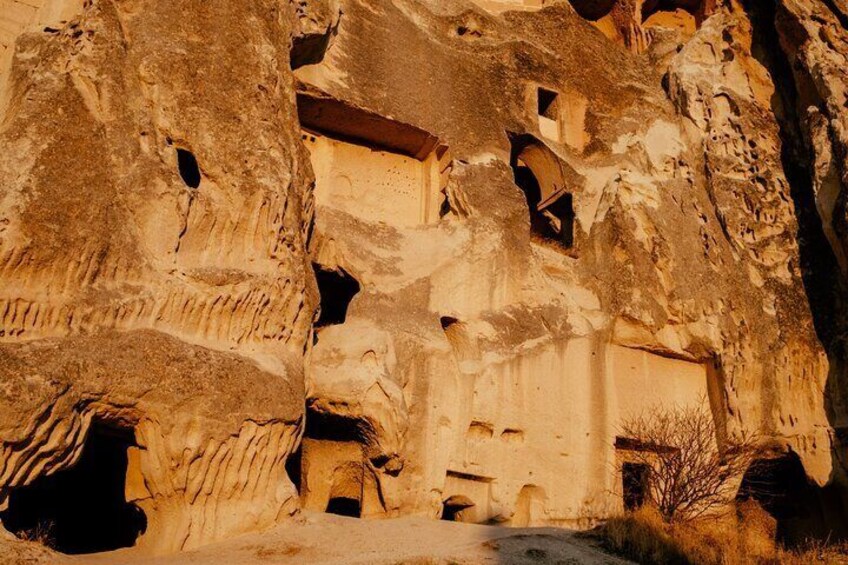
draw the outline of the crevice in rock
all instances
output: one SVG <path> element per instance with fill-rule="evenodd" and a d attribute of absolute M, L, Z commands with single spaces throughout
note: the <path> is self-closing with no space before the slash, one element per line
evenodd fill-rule
<path fill-rule="evenodd" d="M 830 10 L 837 19 L 842 27 L 848 32 L 848 14 L 839 9 L 839 7 L 835 4 L 834 0 L 823 0 L 823 2 L 828 9 Z"/>
<path fill-rule="evenodd" d="M 185 184 L 190 188 L 195 189 L 199 187 L 201 180 L 201 175 L 199 166 L 196 158 L 193 153 L 186 149 L 176 148 L 177 155 L 178 167 L 180 175 Z"/>

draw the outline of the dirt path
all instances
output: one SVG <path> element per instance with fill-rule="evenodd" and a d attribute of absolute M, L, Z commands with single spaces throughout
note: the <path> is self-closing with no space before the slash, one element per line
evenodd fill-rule
<path fill-rule="evenodd" d="M 456 523 L 413 517 L 389 520 L 366 521 L 324 514 L 304 513 L 301 523 L 286 524 L 267 532 L 244 536 L 196 550 L 158 558 L 139 555 L 133 549 L 101 554 L 71 557 L 59 556 L 28 544 L 0 542 L 0 552 L 16 559 L 16 563 L 38 563 L 150 565 L 313 564 L 409 564 L 420 565 L 453 564 L 565 565 L 588 564 L 617 565 L 629 563 L 603 552 L 590 540 L 572 531 L 552 528 L 517 529 Z"/>

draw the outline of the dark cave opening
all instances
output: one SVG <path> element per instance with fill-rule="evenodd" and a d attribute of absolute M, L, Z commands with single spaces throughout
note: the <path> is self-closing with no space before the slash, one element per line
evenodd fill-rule
<path fill-rule="evenodd" d="M 622 474 L 623 502 L 625 510 L 632 511 L 637 509 L 644 505 L 649 499 L 649 490 L 650 466 L 646 464 L 634 463 L 624 463 L 622 467 Z"/>
<path fill-rule="evenodd" d="M 369 436 L 373 435 L 362 420 L 354 418 L 350 418 L 316 410 L 307 402 L 306 428 L 303 436 L 311 439 L 344 442 L 354 442 L 366 444 Z"/>
<path fill-rule="evenodd" d="M 545 207 L 541 200 L 541 193 L 539 181 L 531 168 L 519 163 L 514 168 L 515 182 L 524 192 L 530 213 L 531 229 L 532 233 L 545 240 L 556 242 L 567 248 L 573 247 L 574 223 L 575 218 L 571 194 L 565 193 L 555 202 Z"/>
<path fill-rule="evenodd" d="M 463 512 L 468 509 L 473 507 L 474 503 L 470 499 L 465 496 L 459 495 L 455 495 L 450 497 L 443 502 L 442 514 L 440 519 L 446 521 L 464 522 Z"/>
<path fill-rule="evenodd" d="M 188 187 L 195 189 L 199 187 L 201 180 L 201 175 L 198 163 L 193 153 L 185 149 L 177 148 L 177 153 L 178 167 L 181 178 Z"/>
<path fill-rule="evenodd" d="M 134 443 L 132 430 L 120 429 L 99 423 L 93 423 L 78 461 L 73 467 L 36 479 L 32 484 L 15 489 L 10 493 L 8 509 L 0 515 L 5 528 L 21 538 L 39 541 L 60 552 L 68 554 L 81 554 L 113 550 L 134 545 L 138 536 L 144 532 L 147 524 L 145 515 L 139 508 L 125 499 L 125 485 L 128 461 L 126 452 Z"/>
<path fill-rule="evenodd" d="M 361 518 L 361 505 L 359 500 L 346 497 L 335 497 L 330 499 L 326 508 L 326 512 L 337 515 L 357 518 Z"/>
<path fill-rule="evenodd" d="M 570 0 L 571 5 L 578 14 L 585 19 L 591 21 L 597 21 L 609 14 L 615 6 L 617 0 Z"/>
<path fill-rule="evenodd" d="M 827 526 L 828 521 L 822 510 L 819 489 L 808 480 L 802 464 L 797 455 L 791 454 L 776 459 L 762 459 L 754 461 L 745 473 L 736 498 L 737 502 L 753 499 L 777 521 L 777 540 L 787 547 L 796 547 L 805 543 L 812 539 L 825 539 L 831 532 Z"/>
<path fill-rule="evenodd" d="M 557 92 L 543 88 L 538 88 L 537 97 L 538 106 L 537 111 L 540 116 L 553 120 L 559 120 L 559 95 Z"/>
<path fill-rule="evenodd" d="M 341 324 L 345 322 L 349 306 L 352 300 L 361 288 L 357 280 L 341 268 L 337 270 L 327 270 L 314 263 L 313 265 L 320 295 L 320 315 L 315 324 L 315 329 L 330 325 Z"/>
<path fill-rule="evenodd" d="M 285 468 L 289 478 L 299 494 L 301 490 L 302 478 L 302 443 L 296 451 L 289 456 L 286 461 Z"/>

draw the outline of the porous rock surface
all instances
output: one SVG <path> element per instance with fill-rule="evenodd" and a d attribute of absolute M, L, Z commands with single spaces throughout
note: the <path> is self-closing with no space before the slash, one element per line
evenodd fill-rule
<path fill-rule="evenodd" d="M 134 430 L 126 494 L 145 512 L 149 526 L 138 544 L 157 552 L 183 549 L 269 526 L 303 507 L 325 511 L 336 500 L 355 499 L 362 517 L 418 515 L 511 525 L 589 526 L 622 509 L 620 424 L 627 416 L 660 406 L 710 402 L 721 440 L 755 433 L 775 454 L 795 453 L 811 483 L 828 489 L 824 519 L 838 522 L 846 500 L 845 445 L 848 416 L 844 351 L 848 149 L 846 87 L 848 11 L 843 0 L 714 1 L 326 0 L 240 3 L 86 1 L 82 6 L 50 0 L 4 46 L 0 172 L 0 512 L 12 490 L 73 465 L 93 421 Z M 199 186 L 179 174 L 186 151 L 199 165 Z"/>

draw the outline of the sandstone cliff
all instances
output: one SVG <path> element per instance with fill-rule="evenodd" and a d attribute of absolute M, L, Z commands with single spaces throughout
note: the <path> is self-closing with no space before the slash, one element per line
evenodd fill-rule
<path fill-rule="evenodd" d="M 523 1 L 519 0 L 315 0 L 245 3 L 47 0 L 24 8 L 0 1 L 10 23 L 0 36 L 0 398 L 0 520 L 14 530 L 16 497 L 86 460 L 87 438 L 100 434 L 124 441 L 124 499 L 145 514 L 137 544 L 154 553 L 184 549 L 268 527 L 303 508 L 374 518 L 414 515 L 507 525 L 588 527 L 621 510 L 629 447 L 620 433 L 623 418 L 661 406 L 709 402 L 722 441 L 756 434 L 772 457 L 799 471 L 797 531 L 812 535 L 844 529 L 848 489 L 845 446 L 848 417 L 845 285 L 848 232 L 848 8 L 842 0 Z"/>

